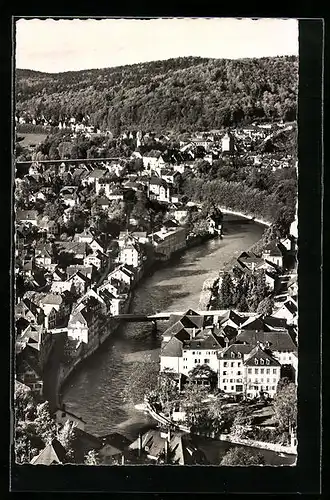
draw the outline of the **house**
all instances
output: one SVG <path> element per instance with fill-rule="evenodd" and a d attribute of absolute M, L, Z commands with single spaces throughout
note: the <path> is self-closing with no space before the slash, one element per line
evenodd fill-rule
<path fill-rule="evenodd" d="M 193 328 L 193 333 L 189 334 L 187 329 L 182 329 L 171 338 L 161 349 L 161 371 L 168 369 L 187 375 L 198 365 L 207 365 L 212 370 L 217 372 L 218 368 L 218 360 L 217 355 L 219 351 L 223 349 L 224 345 L 223 339 L 219 336 L 219 332 L 208 328 L 200 330 Z"/>
<path fill-rule="evenodd" d="M 273 242 L 273 243 L 268 244 L 263 250 L 262 257 L 266 262 L 270 262 L 281 268 L 283 267 L 283 257 L 282 253 L 278 247 L 278 245 Z"/>
<path fill-rule="evenodd" d="M 45 321 L 48 323 L 57 324 L 61 323 L 66 319 L 70 312 L 70 308 L 61 295 L 52 293 L 47 293 L 40 301 L 40 307 L 43 309 L 45 317 L 49 317 L 51 318 Z M 52 313 L 53 308 L 56 312 L 55 322 L 54 320 L 54 313 Z"/>
<path fill-rule="evenodd" d="M 93 239 L 92 241 L 88 243 L 89 248 L 91 248 L 94 253 L 98 251 L 104 253 L 105 253 L 106 249 L 100 242 L 100 241 L 94 238 Z"/>
<path fill-rule="evenodd" d="M 298 310 L 297 303 L 291 298 L 289 298 L 289 299 L 285 301 L 281 307 L 272 315 L 277 318 L 281 318 L 285 319 L 288 325 L 297 325 Z"/>
<path fill-rule="evenodd" d="M 135 275 L 134 277 L 134 272 L 128 268 L 126 264 L 123 264 L 119 266 L 114 270 L 108 274 L 108 280 L 110 281 L 114 279 L 116 279 L 125 283 L 129 285 L 134 281 Z"/>
<path fill-rule="evenodd" d="M 159 165 L 164 163 L 161 158 L 161 152 L 159 151 L 153 150 L 144 154 L 143 153 L 142 159 L 144 168 L 153 168 Z"/>
<path fill-rule="evenodd" d="M 52 282 L 57 281 L 62 281 L 66 280 L 66 272 L 60 268 L 58 267 L 56 267 L 52 274 Z"/>
<path fill-rule="evenodd" d="M 54 236 L 56 236 L 59 232 L 59 226 L 57 222 L 53 220 L 50 220 L 49 217 L 45 216 L 40 219 L 38 226 L 39 230 L 41 233 L 45 233 L 47 237 Z"/>
<path fill-rule="evenodd" d="M 185 228 L 181 227 L 175 227 L 167 229 L 164 226 L 160 231 L 150 234 L 149 237 L 155 249 L 156 253 L 156 258 L 163 260 L 168 260 L 173 253 L 186 247 L 186 232 Z"/>
<path fill-rule="evenodd" d="M 85 266 L 93 266 L 97 269 L 99 270 L 105 267 L 106 264 L 108 260 L 108 255 L 98 250 L 96 250 L 86 256 L 83 261 Z"/>
<path fill-rule="evenodd" d="M 84 430 L 86 422 L 81 418 L 67 410 L 64 404 L 62 408 L 58 408 L 54 411 L 54 415 L 56 422 L 63 425 L 68 421 L 74 423 L 75 427 L 77 427 L 80 429 Z"/>
<path fill-rule="evenodd" d="M 35 210 L 17 210 L 16 215 L 16 220 L 18 223 L 25 224 L 30 224 L 36 226 L 38 226 L 38 219 L 39 221 L 38 212 Z"/>
<path fill-rule="evenodd" d="M 95 186 L 98 181 L 98 180 L 102 178 L 107 174 L 106 170 L 102 169 L 95 169 L 91 172 L 86 172 L 81 181 L 83 186 L 90 185 L 94 184 Z"/>
<path fill-rule="evenodd" d="M 194 444 L 190 435 L 182 432 L 177 432 L 171 431 L 163 432 L 158 429 L 152 429 L 140 436 L 129 446 L 129 450 L 139 456 L 144 456 L 151 461 L 156 462 L 161 460 L 165 463 L 169 463 L 179 465 L 193 465 L 202 464 L 206 465 L 208 463 L 205 454 Z"/>
<path fill-rule="evenodd" d="M 174 204 L 171 208 L 170 213 L 171 216 L 180 224 L 184 223 L 186 220 L 188 216 L 188 210 L 182 206 Z"/>
<path fill-rule="evenodd" d="M 233 136 L 229 133 L 227 133 L 222 137 L 221 142 L 221 148 L 222 152 L 231 153 L 234 151 L 234 140 Z"/>
<path fill-rule="evenodd" d="M 17 336 L 16 343 L 16 353 L 20 352 L 26 348 L 33 350 L 35 354 L 38 358 L 41 366 L 42 368 L 47 361 L 53 346 L 52 341 L 52 337 L 48 332 L 47 324 L 46 329 L 41 325 L 35 325 L 29 324 L 21 334 Z"/>
<path fill-rule="evenodd" d="M 298 291 L 298 286 L 297 275 L 294 275 L 289 281 L 287 285 L 288 292 L 290 297 L 295 298 L 297 297 Z"/>
<path fill-rule="evenodd" d="M 114 294 L 110 291 L 110 287 L 107 283 L 99 289 L 98 292 L 100 298 L 106 307 L 106 312 L 113 316 L 116 316 L 120 314 L 127 298 L 127 295 L 120 294 L 120 291 L 118 294 Z"/>
<path fill-rule="evenodd" d="M 123 264 L 130 266 L 134 268 L 139 268 L 142 264 L 142 253 L 140 248 L 139 243 L 129 241 L 125 241 L 127 242 L 122 246 L 121 246 L 118 258 L 118 261 Z"/>
<path fill-rule="evenodd" d="M 249 398 L 259 397 L 261 391 L 265 392 L 272 398 L 276 391 L 278 381 L 281 375 L 281 365 L 269 351 L 265 350 L 259 345 L 253 346 L 249 344 L 238 344 L 234 343 L 219 353 L 218 386 L 220 390 L 230 394 L 241 394 Z"/>
<path fill-rule="evenodd" d="M 56 241 L 55 244 L 59 255 L 64 254 L 70 254 L 75 260 L 82 261 L 86 257 L 87 253 L 87 247 L 86 243 L 74 241 Z"/>
<path fill-rule="evenodd" d="M 32 465 L 44 465 L 48 466 L 55 465 L 61 465 L 69 462 L 67 457 L 66 450 L 57 439 L 53 439 L 51 443 L 47 444 L 43 450 L 29 462 Z"/>
<path fill-rule="evenodd" d="M 166 181 L 165 180 L 158 177 L 152 176 L 149 181 L 148 190 L 148 195 L 151 199 L 152 198 L 159 200 L 157 201 L 170 202 L 170 189 Z"/>
<path fill-rule="evenodd" d="M 53 258 L 54 254 L 53 253 L 52 245 L 48 243 L 40 243 L 42 244 L 37 244 L 35 250 L 35 260 L 36 264 L 43 267 L 47 267 L 51 266 L 53 262 Z"/>
<path fill-rule="evenodd" d="M 74 284 L 71 282 L 66 280 L 64 281 L 57 280 L 52 282 L 49 292 L 53 294 L 57 294 L 61 295 L 63 292 L 68 291 L 72 293 L 76 292 L 75 291 Z"/>
<path fill-rule="evenodd" d="M 42 309 L 34 304 L 31 300 L 27 298 L 23 298 L 15 307 L 15 319 L 23 318 L 27 321 L 32 324 L 43 324 L 44 318 L 44 313 Z"/>
<path fill-rule="evenodd" d="M 223 351 L 218 354 L 219 361 L 218 374 L 218 387 L 221 391 L 235 393 L 243 393 L 244 391 L 245 380 L 244 357 L 251 352 L 254 346 L 243 344 L 234 344 L 226 347 Z"/>
<path fill-rule="evenodd" d="M 287 329 L 281 330 L 266 331 L 247 330 L 243 330 L 239 332 L 234 343 L 245 343 L 253 346 L 260 345 L 264 346 L 272 351 L 273 356 L 279 361 L 281 365 L 287 365 L 295 363 L 294 355 L 297 353 L 297 347 Z"/>
<path fill-rule="evenodd" d="M 76 233 L 74 237 L 75 241 L 88 244 L 92 242 L 94 238 L 94 236 L 89 230 L 85 228 L 82 233 Z"/>
<path fill-rule="evenodd" d="M 98 306 L 100 307 L 96 309 L 86 306 L 73 310 L 70 316 L 68 324 L 68 337 L 93 347 L 98 344 L 100 323 L 99 310 L 101 309 L 101 305 Z"/>
<path fill-rule="evenodd" d="M 266 393 L 270 398 L 273 398 L 276 392 L 278 382 L 281 377 L 281 365 L 272 354 L 264 349 L 260 345 L 256 345 L 246 357 L 244 361 L 244 365 L 246 374 L 245 380 L 246 386 L 246 395 L 248 398 L 252 398 L 260 396 L 262 392 Z"/>
<path fill-rule="evenodd" d="M 42 398 L 43 394 L 43 387 L 42 370 L 38 353 L 33 352 L 32 350 L 26 347 L 16 354 L 16 372 L 17 380 L 22 383 L 26 385 L 30 388 L 32 393 L 38 398 Z"/>
<path fill-rule="evenodd" d="M 114 433 L 100 438 L 102 442 L 102 447 L 97 451 L 101 459 L 102 463 L 107 464 L 107 463 L 111 464 L 113 458 L 118 459 L 124 455 L 128 447 L 132 442 L 132 441 L 128 439 L 124 436 L 118 433 Z"/>
<path fill-rule="evenodd" d="M 209 216 L 208 221 L 209 223 L 208 232 L 213 235 L 218 234 L 216 235 L 221 235 L 222 233 L 222 216 L 220 215 L 211 215 L 213 216 Z"/>
<path fill-rule="evenodd" d="M 69 278 L 78 272 L 78 271 L 83 275 L 90 280 L 94 279 L 93 278 L 94 273 L 95 269 L 91 266 L 79 265 L 71 265 L 66 268 L 66 274 L 67 278 Z"/>
<path fill-rule="evenodd" d="M 91 284 L 91 280 L 84 274 L 79 270 L 78 270 L 68 278 L 68 281 L 72 283 L 76 292 L 80 295 L 82 295 L 90 288 Z"/>

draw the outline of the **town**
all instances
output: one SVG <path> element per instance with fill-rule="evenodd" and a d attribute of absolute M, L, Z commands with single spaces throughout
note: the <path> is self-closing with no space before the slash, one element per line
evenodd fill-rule
<path fill-rule="evenodd" d="M 109 131 L 96 130 L 88 124 L 88 116 L 79 123 L 74 116 L 50 124 L 42 117 L 17 116 L 17 145 L 15 193 L 15 268 L 16 288 L 15 321 L 16 386 L 18 399 L 33 398 L 38 412 L 50 412 L 54 433 L 44 449 L 40 440 L 33 447 L 22 430 L 18 437 L 19 461 L 40 464 L 67 463 L 71 456 L 57 438 L 73 426 L 79 442 L 73 461 L 79 463 L 143 463 L 149 460 L 163 463 L 172 457 L 173 463 L 204 463 L 205 457 L 185 435 L 190 432 L 244 443 L 244 439 L 274 443 L 274 449 L 296 453 L 296 432 L 294 415 L 278 425 L 279 405 L 290 405 L 293 413 L 296 401 L 291 389 L 297 385 L 298 364 L 297 283 L 297 221 L 285 207 L 288 196 L 292 207 L 297 205 L 291 187 L 296 168 L 296 157 L 283 144 L 295 130 L 295 123 L 260 124 L 176 137 L 130 130 L 114 138 Z M 150 412 L 164 429 L 148 432 L 131 443 L 124 437 L 115 434 L 102 439 L 85 432 L 83 420 L 65 409 L 59 398 L 61 385 L 74 369 L 95 352 L 121 324 L 120 316 L 129 313 L 132 293 L 144 276 L 179 252 L 208 239 L 226 237 L 226 213 L 237 213 L 252 220 L 259 219 L 267 225 L 261 242 L 232 260 L 204 292 L 204 312 L 191 310 L 169 315 L 167 327 L 162 334 L 158 388 L 145 395 L 144 410 Z M 197 181 L 207 185 L 213 182 L 215 171 L 219 171 L 219 185 L 230 184 L 222 179 L 245 180 L 253 190 L 265 183 L 271 186 L 262 197 L 271 197 L 272 181 L 287 183 L 285 193 L 278 188 L 283 205 L 277 200 L 268 213 L 245 196 L 241 197 L 232 190 L 230 195 L 224 191 L 207 199 L 194 191 Z M 23 146 L 24 125 L 51 127 L 42 143 Z M 191 461 L 172 452 L 180 441 L 185 448 L 192 446 Z M 58 364 L 55 380 L 49 381 L 48 365 L 56 357 Z M 259 421 L 265 420 L 266 424 L 252 424 L 259 410 Z M 203 410 L 195 408 L 199 400 L 204 401 Z M 82 454 L 77 451 L 83 440 L 85 448 Z M 234 409 L 237 419 L 228 416 Z M 225 201 L 231 196 L 232 204 Z"/>

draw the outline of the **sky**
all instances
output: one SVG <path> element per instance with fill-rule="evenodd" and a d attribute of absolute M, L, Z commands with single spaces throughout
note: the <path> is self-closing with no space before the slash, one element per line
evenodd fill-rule
<path fill-rule="evenodd" d="M 271 19 L 191 18 L 157 18 L 144 20 L 134 19 L 34 19 L 25 18 L 16 21 L 16 67 L 46 72 L 57 72 L 110 67 L 171 58 L 193 56 L 234 59 L 249 57 L 260 57 L 284 55 L 298 55 L 298 21 L 294 19 Z"/>

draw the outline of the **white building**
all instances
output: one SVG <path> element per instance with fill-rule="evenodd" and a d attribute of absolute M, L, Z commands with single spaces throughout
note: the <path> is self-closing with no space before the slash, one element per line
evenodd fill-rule
<path fill-rule="evenodd" d="M 179 227 L 175 227 L 167 229 L 163 227 L 160 231 L 153 233 L 149 236 L 152 243 L 160 259 L 166 260 L 170 258 L 171 254 L 186 247 L 186 232 L 185 228 Z"/>

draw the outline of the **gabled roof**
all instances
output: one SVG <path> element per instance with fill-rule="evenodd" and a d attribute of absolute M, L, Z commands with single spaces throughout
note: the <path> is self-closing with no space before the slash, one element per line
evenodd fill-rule
<path fill-rule="evenodd" d="M 246 343 L 254 346 L 258 344 L 258 342 L 264 344 L 269 343 L 269 348 L 273 351 L 290 351 L 294 352 L 298 350 L 287 330 L 278 331 L 262 332 L 257 331 L 253 330 L 244 330 L 238 334 L 236 338 L 236 342 Z"/>
<path fill-rule="evenodd" d="M 91 178 L 98 179 L 104 176 L 107 172 L 106 170 L 98 169 L 94 169 L 92 172 L 88 173 L 88 177 Z"/>
<path fill-rule="evenodd" d="M 232 310 L 229 310 L 224 316 L 221 320 L 220 323 L 221 324 L 229 320 L 233 321 L 237 326 L 239 326 L 243 323 L 245 322 L 246 318 L 241 316 Z"/>
<path fill-rule="evenodd" d="M 240 326 L 241 329 L 258 330 L 263 330 L 264 328 L 264 323 L 261 315 L 258 316 L 253 316 L 246 319 Z"/>
<path fill-rule="evenodd" d="M 30 461 L 30 465 L 47 465 L 47 466 L 51 465 L 62 464 L 67 461 L 66 452 L 64 448 L 57 439 L 54 439 L 51 444 L 46 445 L 46 447 L 35 457 Z"/>
<path fill-rule="evenodd" d="M 263 254 L 267 254 L 271 256 L 281 256 L 282 258 L 282 253 L 275 242 L 272 242 L 263 248 Z"/>
<path fill-rule="evenodd" d="M 61 305 L 63 301 L 62 297 L 60 295 L 54 294 L 52 294 L 48 293 L 44 298 L 42 298 L 40 302 L 43 304 L 52 305 Z"/>
<path fill-rule="evenodd" d="M 196 337 L 184 342 L 184 348 L 197 349 L 210 349 L 212 350 L 217 349 L 221 349 L 224 345 L 223 339 L 219 337 L 209 329 L 205 329 L 197 333 Z"/>
<path fill-rule="evenodd" d="M 223 350 L 223 351 L 218 354 L 218 358 L 223 359 L 230 359 L 234 356 L 236 358 L 238 357 L 238 353 L 240 353 L 242 357 L 247 354 L 253 349 L 253 345 L 241 344 L 236 344 L 234 343 Z"/>
<path fill-rule="evenodd" d="M 166 344 L 162 346 L 161 351 L 161 356 L 174 357 L 181 357 L 182 355 L 182 346 L 183 346 L 182 342 L 175 337 L 172 337 Z"/>
<path fill-rule="evenodd" d="M 255 360 L 261 361 L 260 360 L 268 361 L 270 366 L 281 366 L 281 364 L 274 357 L 267 353 L 258 345 L 256 347 L 252 349 L 250 353 L 247 356 L 244 362 L 245 366 L 254 366 L 255 364 Z"/>

